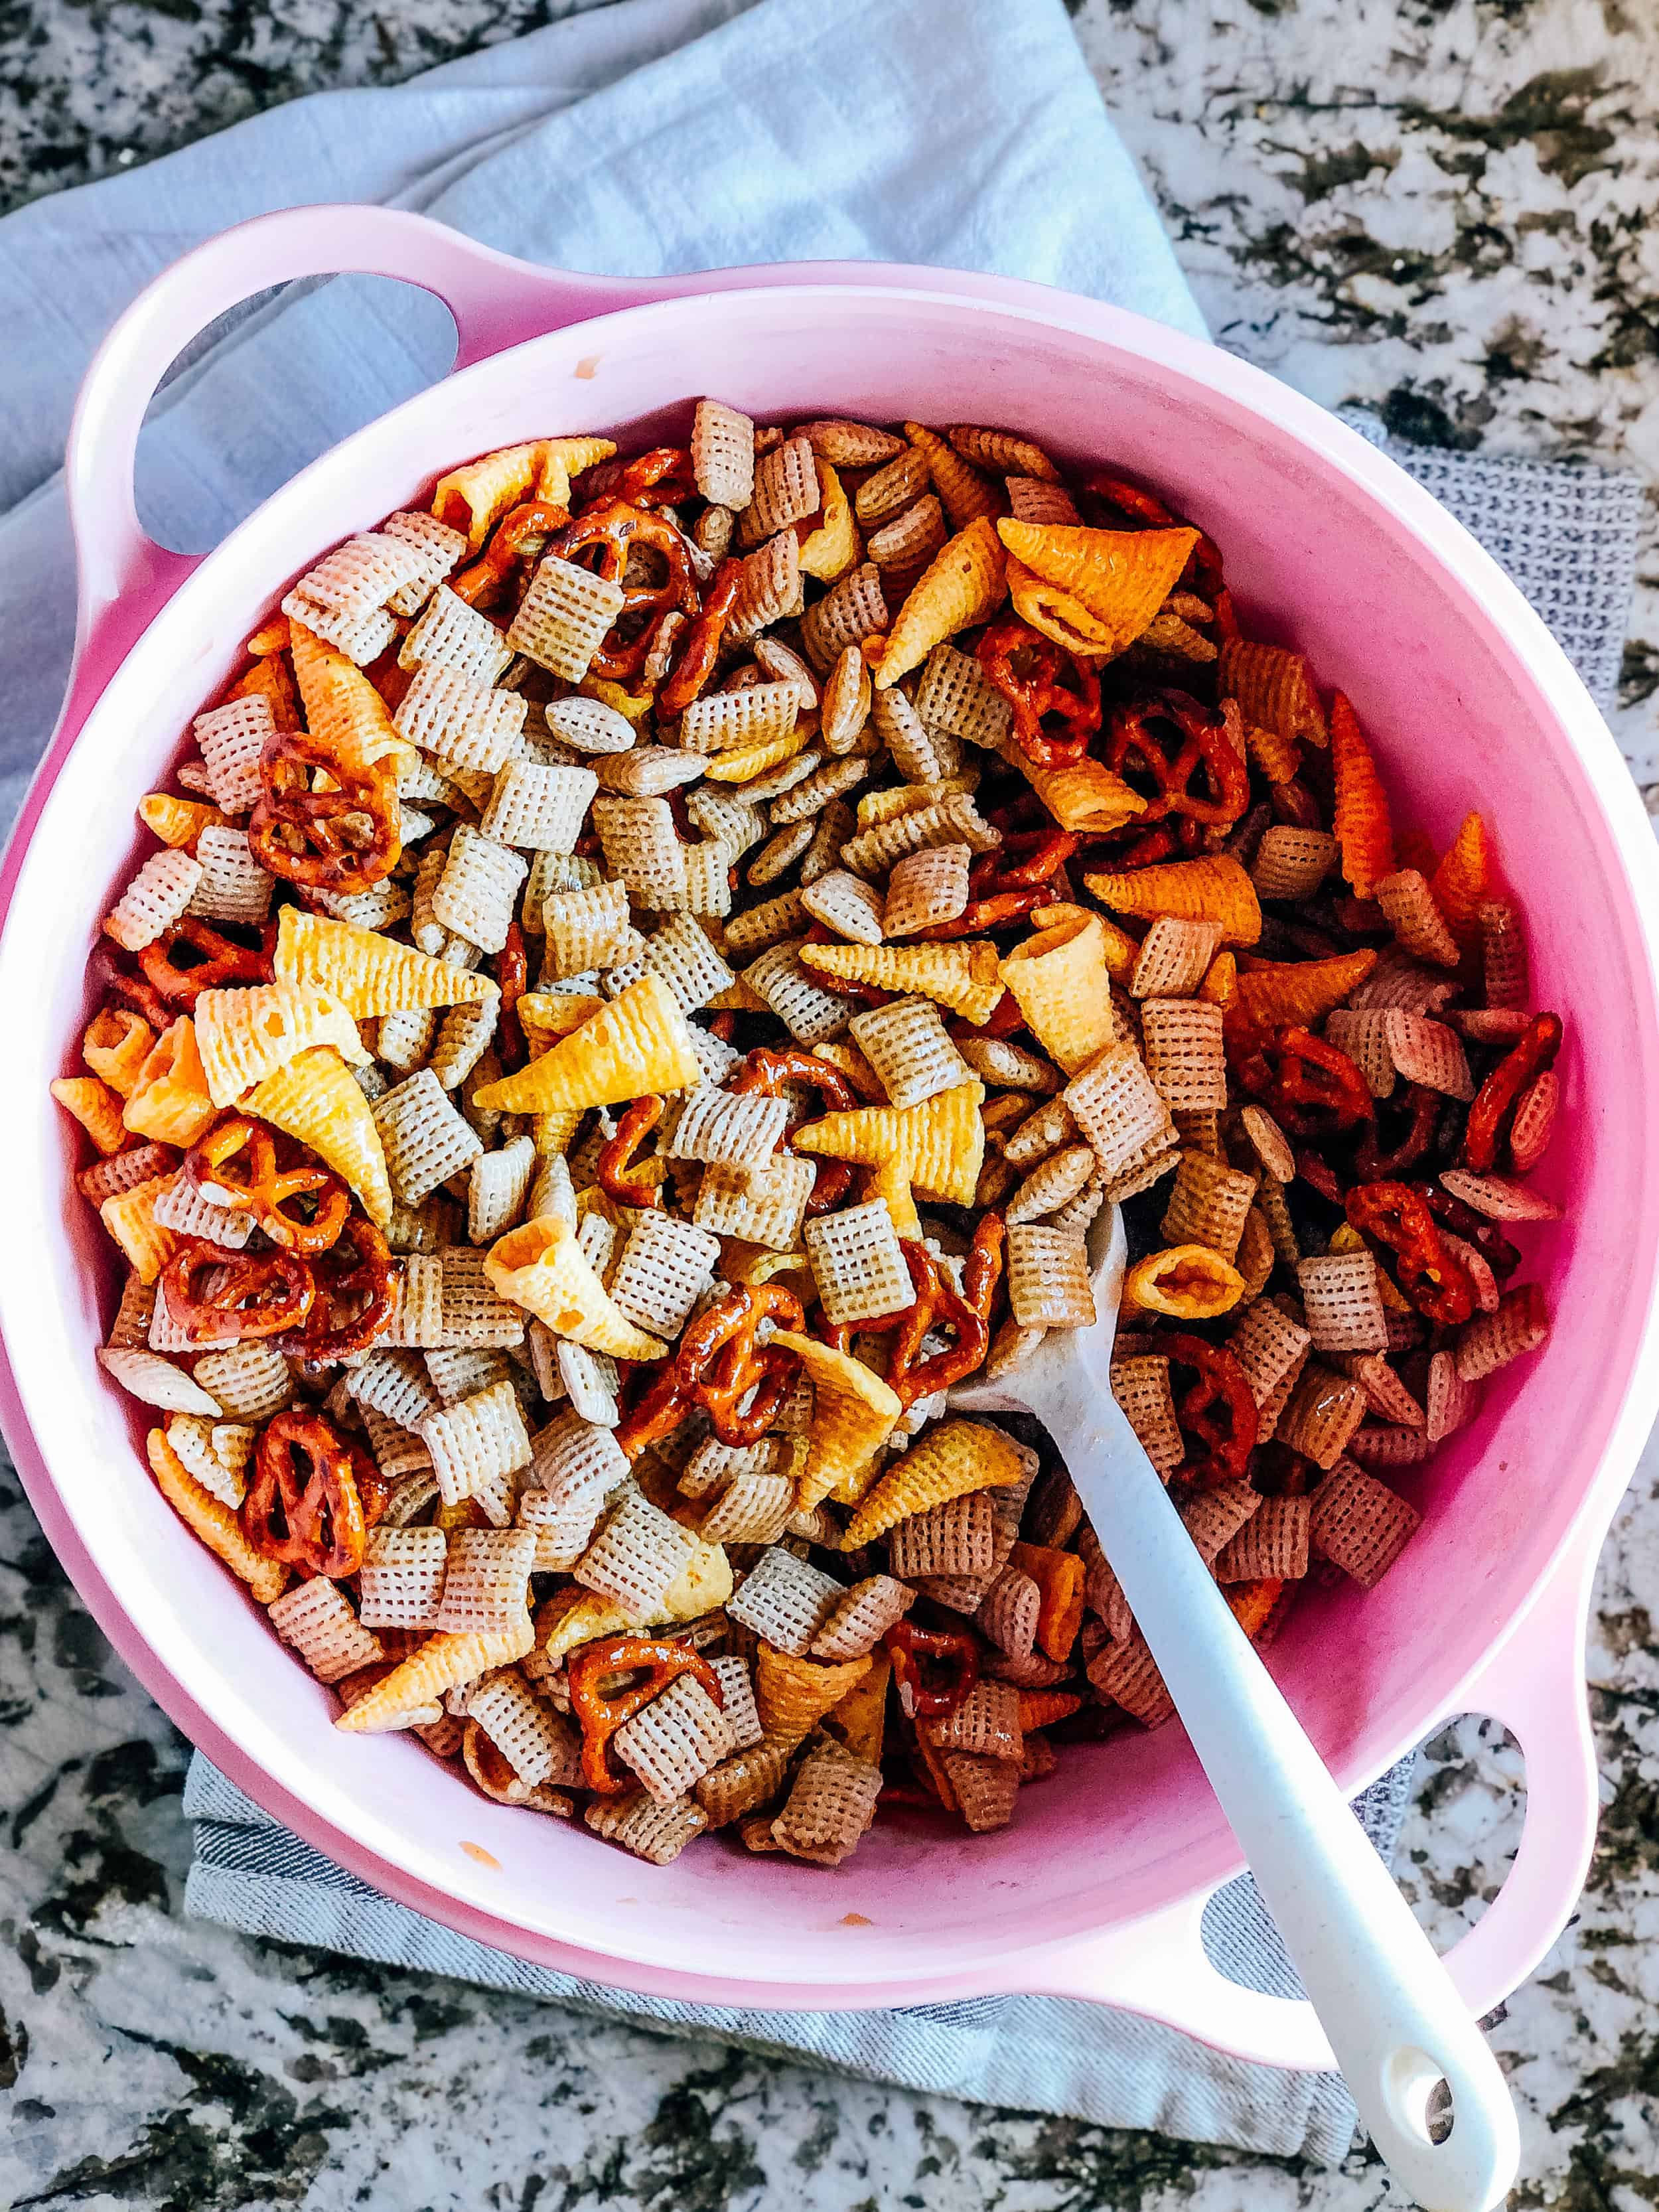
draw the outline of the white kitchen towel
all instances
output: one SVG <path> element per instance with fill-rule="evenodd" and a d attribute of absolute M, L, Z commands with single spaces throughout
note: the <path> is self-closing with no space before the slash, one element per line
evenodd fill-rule
<path fill-rule="evenodd" d="M 550 264 L 641 275 L 769 259 L 878 258 L 1006 271 L 1093 294 L 1201 334 L 1202 325 L 1150 203 L 1103 112 L 1056 0 L 620 0 L 387 90 L 314 94 L 135 172 L 34 204 L 0 224 L 0 328 L 10 332 L 0 439 L 0 821 L 9 819 L 54 717 L 72 633 L 72 566 L 57 466 L 76 380 L 107 323 L 160 267 L 224 224 L 296 200 L 366 199 L 428 211 L 498 246 Z M 1272 2152 L 1335 2159 L 1349 2146 L 1354 2112 L 1338 2078 L 1246 2067 L 1152 2024 L 1085 2004 L 1015 1997 L 853 2014 L 763 2014 L 658 2002 L 547 1972 L 468 1942 L 387 1900 L 284 1832 L 198 1756 L 184 1804 L 198 1827 L 185 1909 L 246 1929 L 614 2013 L 666 2033 L 715 2036 L 912 2087 Z M 140 482 L 146 520 L 171 544 L 202 549 L 316 453 L 443 370 L 448 318 L 424 295 L 363 279 L 285 291 L 188 347 L 144 434 Z M 1477 529 L 1501 513 L 1500 553 L 1603 694 L 1615 669 L 1633 559 L 1636 488 L 1621 478 L 1402 454 Z M 1217 1962 L 1257 1988 L 1295 1988 L 1251 1883 L 1222 1891 L 1206 1923 Z M 1409 1761 L 1360 1801 L 1361 1819 L 1385 1856 L 1392 1850 L 1409 1784 Z"/>

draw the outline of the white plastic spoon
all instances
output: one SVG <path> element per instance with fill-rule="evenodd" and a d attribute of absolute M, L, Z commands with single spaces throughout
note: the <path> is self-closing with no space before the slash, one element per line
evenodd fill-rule
<path fill-rule="evenodd" d="M 1517 2120 L 1503 2073 L 1394 1881 L 1223 1598 L 1109 1389 L 1109 1369 L 1127 1252 L 1121 1213 L 1112 1206 L 1097 1220 L 1090 1238 L 1097 1319 L 1090 1328 L 1054 1331 L 1006 1379 L 954 1389 L 953 1408 L 1027 1411 L 1044 1425 L 1060 1454 L 1322 2026 L 1364 2124 L 1395 2176 L 1427 2212 L 1489 2212 L 1513 2184 L 1519 2158 Z M 1450 2093 L 1451 2130 L 1437 2142 L 1426 2125 L 1431 2095 L 1443 2079 Z"/>

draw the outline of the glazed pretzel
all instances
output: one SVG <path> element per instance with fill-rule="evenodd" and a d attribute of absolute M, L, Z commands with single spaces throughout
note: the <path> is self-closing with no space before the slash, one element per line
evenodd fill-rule
<path fill-rule="evenodd" d="M 617 1731 L 678 1678 L 690 1674 L 719 1707 L 724 1705 L 723 1685 L 709 1663 L 688 1646 L 665 1639 L 619 1634 L 583 1645 L 570 1659 L 567 1672 L 571 1709 L 582 1734 L 581 1764 L 584 1785 L 602 1795 L 617 1795 L 630 1786 L 631 1778 L 611 1765 L 609 1747 Z M 643 1671 L 646 1678 L 627 1688 L 607 1692 L 603 1685 L 607 1678 Z"/>
<path fill-rule="evenodd" d="M 757 1286 L 730 1285 L 686 1327 L 673 1360 L 662 1362 L 616 1431 L 617 1443 L 631 1460 L 675 1428 L 695 1405 L 708 1411 L 718 1439 L 730 1445 L 750 1445 L 766 1434 L 800 1364 L 798 1354 L 781 1346 L 757 1344 L 757 1332 L 763 1322 L 796 1331 L 804 1319 L 799 1301 L 786 1285 L 776 1282 Z M 755 1400 L 745 1412 L 738 1410 L 752 1389 Z"/>
<path fill-rule="evenodd" d="M 529 973 L 523 931 L 517 918 L 508 924 L 505 945 L 496 959 L 496 975 L 501 994 L 496 1045 L 504 1072 L 512 1073 L 523 1065 L 527 1056 L 527 1047 L 516 1008 L 528 987 Z"/>
<path fill-rule="evenodd" d="M 1302 1026 L 1278 1027 L 1237 1068 L 1239 1081 L 1250 1096 L 1262 1102 L 1282 1127 L 1295 1136 L 1319 1136 L 1375 1120 L 1375 1107 L 1361 1070 L 1347 1054 Z"/>
<path fill-rule="evenodd" d="M 634 1101 L 623 1114 L 615 1134 L 607 1141 L 599 1154 L 595 1175 L 601 1188 L 614 1202 L 636 1208 L 661 1208 L 663 1201 L 659 1181 L 648 1179 L 653 1164 L 635 1162 L 635 1156 L 641 1144 L 662 1119 L 665 1106 L 662 1097 L 653 1096 Z"/>
<path fill-rule="evenodd" d="M 1346 1210 L 1349 1222 L 1373 1252 L 1389 1257 L 1398 1289 L 1428 1321 L 1439 1326 L 1457 1326 L 1471 1319 L 1474 1308 L 1474 1286 L 1462 1261 L 1447 1245 L 1425 1199 L 1406 1184 L 1387 1181 L 1365 1183 L 1347 1193 Z"/>
<path fill-rule="evenodd" d="M 679 714 L 702 693 L 714 671 L 741 579 L 743 563 L 734 557 L 721 561 L 701 608 L 691 623 L 674 669 L 656 696 L 658 713 L 672 716 Z"/>
<path fill-rule="evenodd" d="M 671 521 L 625 500 L 615 499 L 586 512 L 550 539 L 548 550 L 560 558 L 589 567 L 597 575 L 623 586 L 625 596 L 620 618 L 642 614 L 651 618 L 630 639 L 617 641 L 615 625 L 591 662 L 590 675 L 626 681 L 637 677 L 648 649 L 655 618 L 672 611 L 691 616 L 698 611 L 698 599 L 688 543 Z M 632 557 L 641 550 L 659 555 L 665 566 L 665 580 L 659 584 L 628 583 L 627 574 Z"/>
<path fill-rule="evenodd" d="M 167 1008 L 191 1010 L 203 991 L 234 985 L 268 982 L 271 976 L 269 929 L 260 931 L 258 944 L 252 947 L 199 917 L 186 915 L 137 954 L 149 991 Z M 162 1012 L 156 1025 L 164 1030 L 173 1018 L 171 1012 Z M 144 1004 L 135 997 L 132 1001 L 140 1012 L 146 1012 Z M 180 953 L 194 956 L 180 964 Z"/>
<path fill-rule="evenodd" d="M 250 817 L 247 834 L 252 855 L 270 873 L 301 886 L 346 893 L 368 889 L 387 875 L 400 853 L 399 807 L 393 778 L 387 764 L 353 769 L 315 738 L 300 732 L 279 732 L 267 740 L 259 767 L 264 790 Z M 313 777 L 320 771 L 331 788 L 314 788 Z"/>
<path fill-rule="evenodd" d="M 281 1250 L 257 1253 L 228 1251 L 200 1237 L 185 1239 L 168 1259 L 161 1278 L 168 1315 L 191 1345 L 209 1345 L 275 1336 L 304 1322 L 316 1295 L 311 1264 L 295 1253 Z"/>
<path fill-rule="evenodd" d="M 1256 1441 L 1259 1424 L 1256 1401 L 1241 1363 L 1229 1349 L 1182 1331 L 1158 1336 L 1157 1345 L 1174 1364 L 1194 1370 L 1196 1379 L 1176 1401 L 1176 1419 L 1183 1432 L 1196 1438 L 1206 1449 L 1197 1459 L 1188 1456 L 1177 1471 L 1180 1478 L 1206 1489 L 1243 1478 Z"/>
<path fill-rule="evenodd" d="M 732 1094 L 781 1097 L 790 1084 L 817 1090 L 825 1112 L 855 1109 L 860 1103 L 857 1092 L 840 1070 L 801 1048 L 771 1048 L 760 1046 L 749 1052 L 744 1065 L 725 1085 Z M 839 1206 L 852 1184 L 853 1169 L 850 1163 L 820 1160 L 805 1212 L 817 1217 Z M 870 986 L 855 993 L 880 1004 L 891 995 Z"/>
<path fill-rule="evenodd" d="M 392 1311 L 392 1259 L 389 1248 L 378 1228 L 362 1213 L 353 1213 L 331 1246 L 314 1255 L 310 1263 L 315 1284 L 315 1295 L 300 1328 L 285 1338 L 279 1349 L 309 1363 L 331 1363 L 368 1349 L 386 1328 Z"/>
<path fill-rule="evenodd" d="M 928 1630 L 907 1620 L 896 1622 L 885 1633 L 882 1642 L 889 1654 L 902 1710 L 908 1719 L 944 1717 L 957 1710 L 974 1688 L 979 1677 L 979 1645 L 966 1630 Z M 924 1680 L 920 1662 L 924 1658 L 942 1664 L 946 1670 L 944 1680 Z"/>
<path fill-rule="evenodd" d="M 1237 820 L 1250 803 L 1246 759 L 1233 741 L 1226 720 L 1212 720 L 1207 710 L 1185 693 L 1169 689 L 1116 708 L 1105 750 L 1106 764 L 1121 777 L 1133 765 L 1151 780 L 1153 790 L 1139 820 L 1151 823 L 1173 816 L 1196 826 L 1227 826 Z M 1162 729 L 1173 729 L 1176 741 L 1171 747 L 1159 735 Z"/>
<path fill-rule="evenodd" d="M 478 557 L 449 580 L 448 588 L 468 604 L 478 607 L 498 598 L 518 568 L 532 562 L 545 549 L 548 539 L 571 520 L 569 511 L 565 506 L 532 501 L 512 509 L 499 523 Z"/>
<path fill-rule="evenodd" d="M 249 1542 L 264 1556 L 289 1564 L 304 1576 L 336 1579 L 355 1574 L 362 1565 L 366 1526 L 354 1451 L 324 1415 L 313 1410 L 294 1409 L 275 1414 L 261 1435 L 256 1448 L 253 1475 L 240 1511 L 242 1528 Z"/>
<path fill-rule="evenodd" d="M 199 1139 L 185 1158 L 184 1170 L 192 1183 L 217 1202 L 252 1214 L 259 1230 L 281 1248 L 310 1256 L 335 1244 L 350 1212 L 350 1195 L 341 1176 L 310 1158 L 279 1169 L 276 1133 L 263 1123 L 244 1115 L 233 1115 Z M 307 1200 L 313 1201 L 309 1212 L 304 1211 Z"/>
<path fill-rule="evenodd" d="M 1084 757 L 1102 722 L 1099 673 L 1058 643 L 1035 631 L 1017 616 L 1009 615 L 991 624 L 981 635 L 976 654 L 988 681 L 1011 703 L 1015 741 L 1035 765 L 1050 769 L 1073 765 Z M 1045 719 L 1056 717 L 1064 726 L 1062 734 L 1045 726 Z"/>
<path fill-rule="evenodd" d="M 978 935 L 1016 920 L 1054 899 L 1054 877 L 1079 848 L 1081 840 L 1074 834 L 1052 827 L 1007 835 L 1000 848 L 979 856 L 970 866 L 969 902 L 960 915 L 915 933 L 915 942 L 945 942 Z M 837 978 L 836 989 L 845 991 L 847 984 Z"/>
<path fill-rule="evenodd" d="M 584 515 L 605 501 L 623 501 L 647 509 L 674 505 L 696 495 L 696 477 L 690 451 L 686 447 L 660 447 L 627 460 L 615 459 L 596 465 L 583 474 Z"/>
<path fill-rule="evenodd" d="M 1006 1229 L 1001 1213 L 990 1210 L 981 1218 L 963 1267 L 963 1292 L 958 1295 L 946 1272 L 922 1243 L 907 1238 L 899 1241 L 915 1293 L 911 1304 L 894 1313 L 851 1324 L 830 1324 L 818 1318 L 817 1334 L 834 1349 L 847 1353 L 855 1333 L 893 1333 L 886 1379 L 905 1407 L 961 1381 L 981 1366 L 989 1344 L 991 1312 L 1001 1271 Z M 924 1357 L 921 1349 L 929 1333 L 941 1325 L 954 1331 L 954 1343 Z"/>

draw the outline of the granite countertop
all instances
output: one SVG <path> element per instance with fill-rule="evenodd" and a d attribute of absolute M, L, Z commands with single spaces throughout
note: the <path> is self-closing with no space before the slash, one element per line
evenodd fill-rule
<path fill-rule="evenodd" d="M 187 1747 L 131 1680 L 71 1595 L 8 1469 L 0 1478 L 0 2203 L 93 2206 L 499 2208 L 499 2212 L 748 2212 L 787 2201 L 805 2211 L 1163 2212 L 1164 2207 L 1368 2212 L 1389 2194 L 1376 2161 L 1357 2153 L 1337 2172 L 863 2086 L 714 2046 L 669 2041 L 517 1999 L 240 1936 L 178 1915 L 189 1841 L 178 1807 Z M 1217 337 L 1325 402 L 1370 401 L 1404 437 L 1494 453 L 1589 459 L 1659 475 L 1659 16 L 1626 0 L 1082 0 L 1076 26 L 1111 107 L 1151 179 Z M 1659 1584 L 1659 1460 L 1651 1450 L 1621 1510 L 1601 1569 L 1590 1667 L 1606 1802 L 1595 1870 L 1576 1923 L 1494 2031 L 1522 2110 L 1524 2205 L 1628 2212 L 1659 2201 L 1659 1640 L 1645 1601 Z M 12 0 L 0 13 L 0 198 L 9 204 L 143 160 L 270 103 L 328 84 L 382 82 L 563 12 L 538 1 Z M 1429 1745 L 1399 1862 L 1406 1886 L 1443 1942 L 1496 1892 L 1519 1830 L 1519 1753 L 1498 1729 L 1465 1721 Z M 1659 561 L 1650 536 L 1615 727 L 1637 777 L 1658 810 Z"/>

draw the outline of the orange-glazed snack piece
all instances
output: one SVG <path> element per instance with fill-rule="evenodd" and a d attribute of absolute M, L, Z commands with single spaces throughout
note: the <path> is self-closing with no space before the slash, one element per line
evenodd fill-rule
<path fill-rule="evenodd" d="M 1069 1659 L 1082 1625 L 1084 1607 L 1084 1564 L 1076 1553 L 1050 1547 L 1023 1542 L 1014 1545 L 1010 1563 L 1036 1582 L 1041 1596 L 1037 1635 L 1038 1645 L 1048 1658 L 1058 1662 Z"/>
<path fill-rule="evenodd" d="M 124 1110 L 125 1126 L 136 1134 L 186 1148 L 196 1142 L 215 1119 L 217 1111 L 210 1095 L 197 1042 L 193 1019 L 181 1014 L 155 1042 L 139 1069 Z"/>
<path fill-rule="evenodd" d="M 1450 848 L 1430 873 L 1430 887 L 1435 902 L 1462 948 L 1468 951 L 1480 944 L 1481 933 L 1480 907 L 1493 896 L 1492 860 L 1486 824 L 1480 811 L 1471 811 L 1466 817 Z"/>
<path fill-rule="evenodd" d="M 1350 702 L 1342 693 L 1333 696 L 1329 727 L 1329 743 L 1335 795 L 1333 829 L 1340 847 L 1342 873 L 1358 899 L 1370 899 L 1379 882 L 1394 872 L 1396 865 L 1387 793 Z"/>

